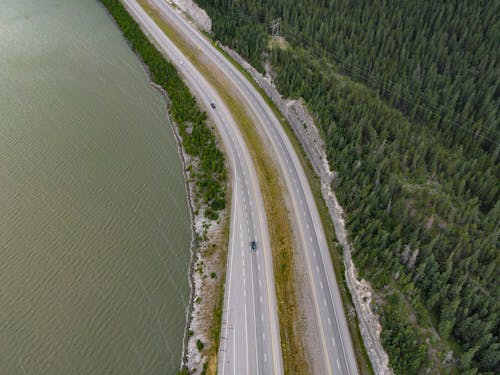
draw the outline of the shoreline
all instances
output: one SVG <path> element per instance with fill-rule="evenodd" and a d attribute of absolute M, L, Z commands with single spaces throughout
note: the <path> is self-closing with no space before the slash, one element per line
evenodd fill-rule
<path fill-rule="evenodd" d="M 186 322 L 184 330 L 180 369 L 186 364 L 187 351 L 189 338 L 188 331 L 191 326 L 195 294 L 194 271 L 195 256 L 200 247 L 198 241 L 198 235 L 195 224 L 195 203 L 192 191 L 194 185 L 190 181 L 191 177 L 188 171 L 188 156 L 182 145 L 182 138 L 178 131 L 178 126 L 171 117 L 168 108 L 168 104 L 170 100 L 166 91 L 161 86 L 156 84 L 151 80 L 149 70 L 147 66 L 141 61 L 141 63 L 145 69 L 151 86 L 159 91 L 163 99 L 166 106 L 166 115 L 169 121 L 172 132 L 174 136 L 179 156 L 181 160 L 184 179 L 184 184 L 186 192 L 186 197 L 190 213 L 190 224 L 192 237 L 190 247 L 190 257 L 189 264 L 188 279 L 190 294 L 188 305 L 186 307 Z"/>
<path fill-rule="evenodd" d="M 217 299 L 219 288 L 223 286 L 225 275 L 225 259 L 222 246 L 225 240 L 225 232 L 230 204 L 228 198 L 230 190 L 226 179 L 223 183 L 226 205 L 224 209 L 217 211 L 218 219 L 210 219 L 204 215 L 208 207 L 196 194 L 197 186 L 196 174 L 202 171 L 196 156 L 189 155 L 183 144 L 184 139 L 180 133 L 180 125 L 173 118 L 170 107 L 172 101 L 168 93 L 163 86 L 153 81 L 150 68 L 125 34 L 111 11 L 101 0 L 96 1 L 103 8 L 120 31 L 124 39 L 143 67 L 149 84 L 159 92 L 165 104 L 165 109 L 169 124 L 174 136 L 178 152 L 182 165 L 185 186 L 190 213 L 192 240 L 191 239 L 188 279 L 190 291 L 189 302 L 185 308 L 186 319 L 183 337 L 179 373 L 188 370 L 190 374 L 198 374 L 211 365 L 210 351 L 212 346 L 217 347 L 217 343 L 211 338 L 213 329 L 217 323 L 213 318 L 217 308 Z M 222 154 L 226 171 L 230 173 L 227 167 L 224 153 L 217 132 L 211 131 L 217 147 Z M 168 64 L 172 63 L 163 55 L 164 59 Z M 203 110 L 196 104 L 199 112 Z M 211 276 L 206 283 L 208 273 Z M 209 128 L 209 123 L 203 124 Z M 127 13 L 126 8 L 121 4 Z"/>
<path fill-rule="evenodd" d="M 203 272 L 198 277 L 197 272 L 200 268 L 195 266 L 201 262 L 202 271 L 206 269 L 206 264 L 210 260 L 201 253 L 203 249 L 216 244 L 223 232 L 229 206 L 220 212 L 219 220 L 211 220 L 204 215 L 204 207 L 196 201 L 194 190 L 196 189 L 194 176 L 190 169 L 196 170 L 196 164 L 191 162 L 191 158 L 182 145 L 183 138 L 179 133 L 179 126 L 172 118 L 168 107 L 170 100 L 168 94 L 164 88 L 151 80 L 149 68 L 142 60 L 138 54 L 134 51 L 145 71 L 150 85 L 159 92 L 165 104 L 166 115 L 173 133 L 183 169 L 184 181 L 186 192 L 186 198 L 189 206 L 192 237 L 190 248 L 190 256 L 188 278 L 190 293 L 189 303 L 186 307 L 186 322 L 183 336 L 180 369 L 187 368 L 190 374 L 197 374 L 203 369 L 205 356 L 200 350 L 196 350 L 197 339 L 204 343 L 206 349 L 210 349 L 207 333 L 202 331 L 208 330 L 209 323 L 203 318 L 201 313 L 195 311 L 195 305 L 200 305 L 201 309 L 213 307 L 216 301 L 210 299 L 196 303 L 196 299 L 203 294 Z M 214 236 L 203 239 L 208 231 Z M 204 326 L 200 330 L 200 325 Z"/>

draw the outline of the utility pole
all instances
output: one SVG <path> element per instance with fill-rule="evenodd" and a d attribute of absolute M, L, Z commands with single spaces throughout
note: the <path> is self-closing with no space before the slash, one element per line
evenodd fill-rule
<path fill-rule="evenodd" d="M 280 36 L 280 30 L 281 18 L 278 18 L 271 21 L 270 26 L 273 39 L 274 38 L 276 38 Z"/>

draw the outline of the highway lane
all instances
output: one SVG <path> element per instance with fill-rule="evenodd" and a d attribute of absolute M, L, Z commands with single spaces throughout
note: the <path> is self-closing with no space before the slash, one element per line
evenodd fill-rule
<path fill-rule="evenodd" d="M 357 366 L 346 319 L 336 281 L 324 232 L 317 208 L 308 182 L 299 160 L 284 130 L 271 109 L 246 78 L 213 46 L 211 42 L 165 1 L 161 0 L 149 0 L 161 10 L 163 16 L 191 41 L 195 45 L 225 74 L 238 90 L 257 123 L 270 141 L 285 179 L 286 186 L 292 198 L 293 212 L 298 223 L 301 240 L 301 249 L 304 253 L 307 265 L 320 339 L 324 362 L 324 371 L 329 374 L 338 373 L 353 375 L 358 373 Z"/>
<path fill-rule="evenodd" d="M 263 201 L 253 163 L 232 116 L 222 100 L 206 80 L 169 39 L 135 0 L 122 0 L 125 6 L 147 34 L 175 65 L 197 98 L 205 107 L 218 129 L 231 165 L 233 181 L 230 238 L 226 283 L 219 363 L 219 374 L 282 374 L 283 370 L 277 313 L 269 235 Z M 254 239 L 257 243 L 257 251 L 251 251 L 250 243 Z M 210 108 L 213 102 L 216 108 Z"/>

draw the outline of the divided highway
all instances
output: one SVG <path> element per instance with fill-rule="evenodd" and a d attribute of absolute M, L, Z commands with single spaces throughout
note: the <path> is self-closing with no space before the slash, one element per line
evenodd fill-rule
<path fill-rule="evenodd" d="M 270 243 L 264 206 L 255 170 L 251 158 L 236 124 L 225 104 L 208 82 L 184 56 L 135 0 L 121 0 L 130 13 L 160 49 L 170 59 L 200 102 L 207 108 L 208 114 L 218 128 L 232 168 L 232 205 L 229 250 L 224 301 L 223 324 L 221 338 L 218 374 L 283 374 L 283 369 Z M 253 252 L 251 248 L 251 241 L 256 241 L 258 247 Z"/>
<path fill-rule="evenodd" d="M 150 0 L 161 10 L 162 15 L 206 55 L 226 76 L 234 85 L 240 93 L 257 124 L 268 138 L 278 161 L 293 205 L 293 213 L 298 224 L 301 243 L 297 245 L 299 250 L 304 252 L 314 305 L 315 317 L 321 344 L 318 350 L 322 353 L 324 374 L 341 374 L 356 375 L 358 371 L 349 331 L 331 261 L 328 246 L 316 204 L 305 174 L 300 162 L 287 136 L 275 114 L 248 80 L 215 48 L 209 40 L 164 0 Z M 219 357 L 222 363 L 219 373 L 224 373 L 227 354 L 223 341 Z M 238 374 L 255 374 L 255 372 L 230 372 Z"/>

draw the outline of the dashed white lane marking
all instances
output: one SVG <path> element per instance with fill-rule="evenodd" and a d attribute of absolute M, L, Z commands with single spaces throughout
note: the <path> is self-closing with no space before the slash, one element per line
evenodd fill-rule
<path fill-rule="evenodd" d="M 320 280 L 320 285 L 321 289 L 323 289 L 323 285 L 321 281 Z"/>
<path fill-rule="evenodd" d="M 246 280 L 247 279 L 243 278 L 243 283 L 245 287 L 246 284 Z"/>
<path fill-rule="evenodd" d="M 337 362 L 336 360 L 337 364 L 337 367 L 340 368 L 339 362 L 337 358 Z"/>
<path fill-rule="evenodd" d="M 335 347 L 335 341 L 333 337 L 332 336 L 331 340 L 334 347 Z"/>
<path fill-rule="evenodd" d="M 312 242 L 312 238 L 313 237 L 309 236 L 309 240 L 312 244 L 313 240 Z"/>
<path fill-rule="evenodd" d="M 319 271 L 319 267 L 320 266 L 316 265 L 317 272 L 319 273 L 320 269 Z"/>
<path fill-rule="evenodd" d="M 258 283 L 259 281 L 259 287 L 261 287 L 261 280 L 259 278 Z"/>
<path fill-rule="evenodd" d="M 263 298 L 262 300 L 262 296 L 260 296 L 260 302 L 262 305 Z"/>
<path fill-rule="evenodd" d="M 262 313 L 261 316 L 261 320 L 264 321 L 264 318 Z"/>
<path fill-rule="evenodd" d="M 310 224 L 306 223 L 306 226 L 308 230 L 310 229 L 309 225 Z"/>
<path fill-rule="evenodd" d="M 243 290 L 244 297 L 246 297 L 246 289 Z"/>
<path fill-rule="evenodd" d="M 243 239 L 241 242 L 241 246 L 243 249 Z"/>
<path fill-rule="evenodd" d="M 316 257 L 316 252 L 313 252 L 313 256 Z"/>
<path fill-rule="evenodd" d="M 258 264 L 258 269 L 260 272 L 260 264 Z"/>
<path fill-rule="evenodd" d="M 329 317 L 328 318 L 327 317 L 329 326 L 331 326 L 331 321 Z"/>
<path fill-rule="evenodd" d="M 265 353 L 264 354 L 264 362 L 267 362 L 267 357 Z"/>
<path fill-rule="evenodd" d="M 325 298 L 323 300 L 325 308 L 327 305 L 327 303 Z"/>
<path fill-rule="evenodd" d="M 267 340 L 266 339 L 265 333 L 263 333 L 262 336 L 263 337 L 263 341 Z"/>

